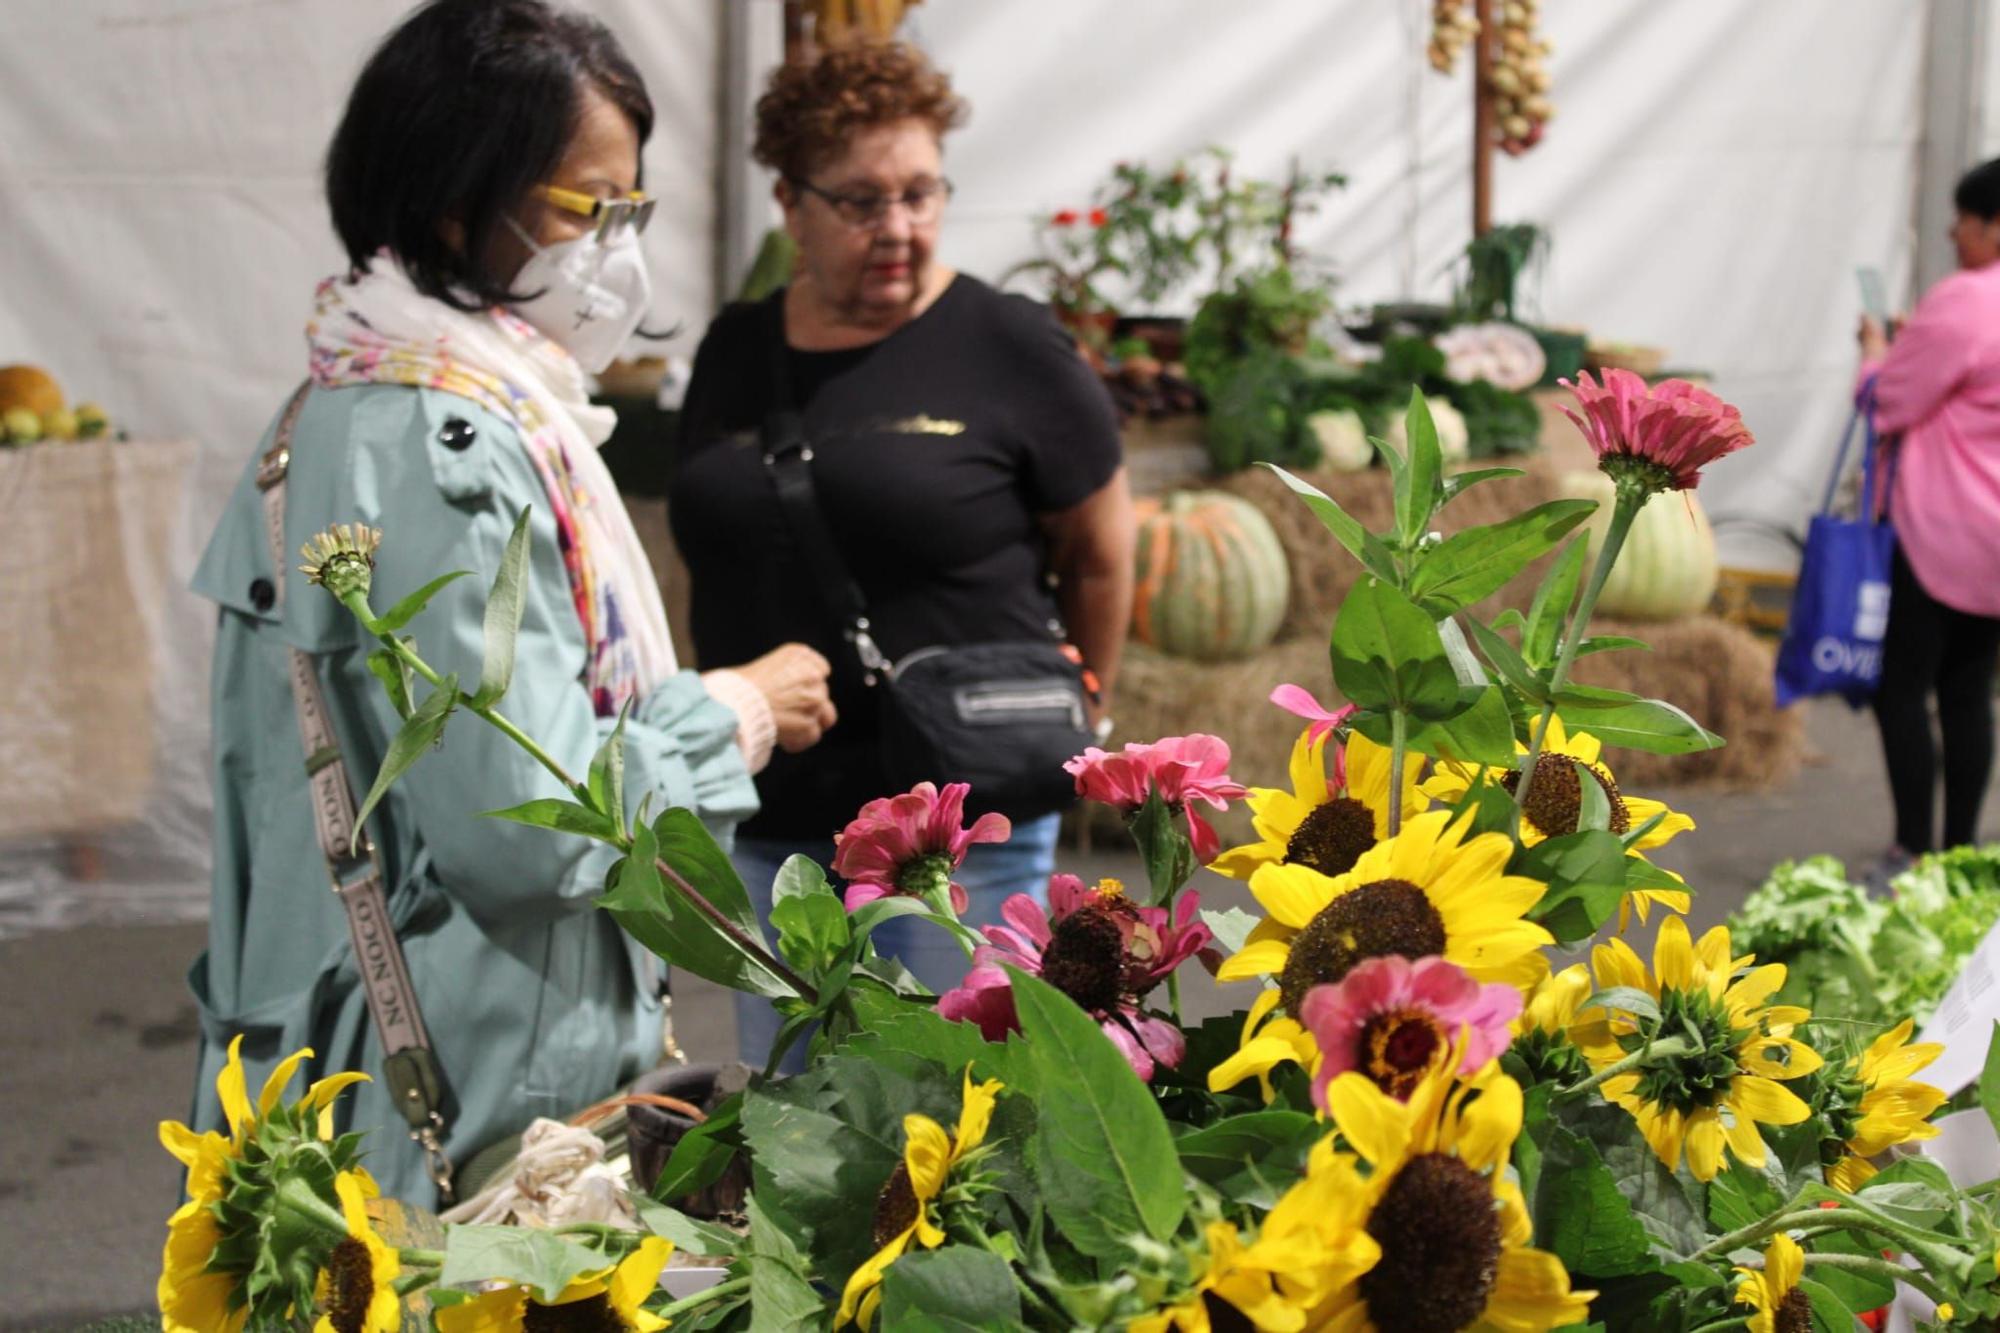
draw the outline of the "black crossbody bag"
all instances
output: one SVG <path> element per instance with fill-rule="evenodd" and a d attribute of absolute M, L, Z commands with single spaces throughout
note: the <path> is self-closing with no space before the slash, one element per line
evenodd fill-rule
<path fill-rule="evenodd" d="M 891 662 L 873 638 L 866 599 L 840 553 L 826 522 L 812 474 L 813 451 L 793 391 L 781 304 L 773 301 L 766 332 L 771 357 L 772 406 L 760 429 L 763 459 L 806 573 L 858 659 L 865 682 L 880 695 L 880 755 L 893 793 L 924 781 L 969 783 L 971 808 L 1026 820 L 1062 810 L 1075 802 L 1074 782 L 1061 766 L 1095 741 L 1089 728 L 1083 669 L 1057 638 L 923 646 Z"/>

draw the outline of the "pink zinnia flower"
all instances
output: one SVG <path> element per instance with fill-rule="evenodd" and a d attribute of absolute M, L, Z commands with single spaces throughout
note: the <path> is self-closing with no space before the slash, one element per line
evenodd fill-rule
<path fill-rule="evenodd" d="M 1616 368 L 1604 370 L 1601 386 L 1585 371 L 1575 381 L 1559 381 L 1576 395 L 1584 415 L 1562 408 L 1583 433 L 1600 459 L 1600 467 L 1616 478 L 1633 469 L 1631 464 L 1612 463 L 1613 459 L 1628 459 L 1652 466 L 1637 470 L 1652 473 L 1650 489 L 1693 489 L 1698 483 L 1702 466 L 1755 442 L 1737 409 L 1710 392 L 1681 379 L 1670 379 L 1650 387 L 1635 373 Z"/>
<path fill-rule="evenodd" d="M 1199 800 L 1218 810 L 1246 794 L 1246 788 L 1230 779 L 1226 772 L 1231 754 L 1227 742 L 1213 735 L 1197 734 L 1184 737 L 1169 737 L 1150 744 L 1129 742 L 1121 752 L 1110 753 L 1093 746 L 1063 766 L 1074 778 L 1079 796 L 1113 806 L 1129 816 L 1145 805 L 1150 791 L 1157 788 L 1163 801 L 1177 813 L 1184 813 L 1197 859 L 1204 865 L 1220 853 L 1219 837 L 1193 806 Z"/>
<path fill-rule="evenodd" d="M 1273 689 L 1269 697 L 1271 703 L 1308 721 L 1308 745 L 1315 745 L 1330 732 L 1345 725 L 1349 718 L 1359 710 L 1350 703 L 1329 711 L 1306 688 L 1286 682 Z M 1334 788 L 1345 788 L 1345 760 L 1344 747 L 1334 747 Z"/>
<path fill-rule="evenodd" d="M 966 891 L 951 878 L 973 844 L 1006 842 L 1012 831 L 1007 817 L 993 812 L 980 816 L 969 829 L 962 827 L 964 800 L 970 789 L 968 783 L 949 783 L 941 790 L 925 781 L 905 794 L 871 800 L 835 839 L 834 871 L 848 881 L 843 903 L 850 913 L 868 902 L 894 895 L 924 898 L 936 905 L 947 891 L 953 911 L 963 915 L 968 905 Z"/>
<path fill-rule="evenodd" d="M 1183 895 L 1172 918 L 1165 909 L 1135 905 L 1111 879 L 1089 889 L 1073 876 L 1059 874 L 1051 878 L 1047 913 L 1026 894 L 1013 895 L 1001 908 L 1007 924 L 981 928 L 990 943 L 978 949 L 962 985 L 938 998 L 937 1011 L 948 1019 L 976 1022 L 988 1040 L 1000 1040 L 1019 1027 L 1006 964 L 1041 977 L 1092 1015 L 1142 1079 L 1150 1080 L 1157 1065 L 1176 1066 L 1185 1055 L 1185 1037 L 1174 1024 L 1142 1012 L 1138 1003 L 1185 960 L 1210 946 L 1213 933 L 1196 919 L 1200 898 L 1192 890 Z"/>
<path fill-rule="evenodd" d="M 1392 1096 L 1406 1100 L 1422 1078 L 1460 1046 L 1459 1073 L 1470 1074 L 1504 1051 L 1512 1039 L 1510 1024 L 1521 1012 L 1523 1000 L 1517 988 L 1503 983 L 1480 984 L 1458 965 L 1435 955 L 1412 962 L 1398 955 L 1371 958 L 1355 966 L 1338 984 L 1313 987 L 1301 1005 L 1301 1022 L 1312 1034 L 1322 1057 L 1312 1088 L 1315 1103 L 1324 1109 L 1328 1086 L 1335 1077 L 1350 1070 L 1361 1072 Z"/>

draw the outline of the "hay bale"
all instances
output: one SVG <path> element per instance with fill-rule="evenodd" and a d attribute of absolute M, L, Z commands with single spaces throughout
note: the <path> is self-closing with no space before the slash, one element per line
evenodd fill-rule
<path fill-rule="evenodd" d="M 1322 638 L 1329 630 L 1334 613 L 1361 572 L 1360 564 L 1328 534 L 1308 508 L 1269 470 L 1257 468 L 1208 482 L 1208 486 L 1236 494 L 1251 502 L 1270 520 L 1291 565 L 1292 594 L 1280 637 Z M 1557 469 L 1546 455 L 1534 455 L 1523 459 L 1481 459 L 1475 466 L 1509 465 L 1522 467 L 1527 475 L 1490 481 L 1465 492 L 1440 514 L 1440 529 L 1447 533 L 1504 519 L 1560 496 Z M 1390 477 L 1384 468 L 1352 473 L 1318 470 L 1301 474 L 1372 532 L 1386 530 L 1394 524 Z M 1506 606 L 1526 610 L 1542 572 L 1539 561 L 1478 609 L 1488 619 Z"/>
<path fill-rule="evenodd" d="M 1645 791 L 1661 785 L 1703 784 L 1737 791 L 1781 788 L 1797 774 L 1803 756 L 1803 720 L 1797 710 L 1777 711 L 1773 697 L 1771 649 L 1742 628 L 1704 614 L 1672 622 L 1639 624 L 1599 621 L 1591 627 L 1597 634 L 1626 634 L 1649 641 L 1653 650 L 1592 655 L 1577 662 L 1578 681 L 1670 700 L 1728 741 L 1721 750 L 1682 756 L 1661 756 L 1620 748 L 1609 757 L 1621 780 Z M 1134 646 L 1125 660 L 1115 704 L 1120 742 L 1207 731 L 1224 736 L 1232 745 L 1234 777 L 1253 785 L 1284 785 L 1290 749 L 1304 724 L 1265 701 L 1273 687 L 1286 681 L 1303 685 L 1329 704 L 1336 703 L 1323 630 L 1282 640 L 1243 661 L 1210 665 L 1174 659 Z"/>

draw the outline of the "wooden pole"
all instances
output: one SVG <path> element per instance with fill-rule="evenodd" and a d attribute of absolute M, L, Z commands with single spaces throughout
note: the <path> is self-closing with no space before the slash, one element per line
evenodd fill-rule
<path fill-rule="evenodd" d="M 1479 27 L 1472 40 L 1474 92 L 1473 159 L 1473 237 L 1483 237 L 1492 230 L 1492 204 L 1495 143 L 1495 110 L 1491 77 L 1492 71 L 1493 0 L 1475 0 L 1474 10 Z"/>

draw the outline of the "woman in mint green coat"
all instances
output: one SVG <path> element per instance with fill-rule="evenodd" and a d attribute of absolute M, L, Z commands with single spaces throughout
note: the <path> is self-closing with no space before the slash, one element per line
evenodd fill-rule
<path fill-rule="evenodd" d="M 308 329 L 311 381 L 293 426 L 282 494 L 284 552 L 337 521 L 381 529 L 372 603 L 383 609 L 442 573 L 466 569 L 407 630 L 439 672 L 479 678 L 485 590 L 519 514 L 531 510 L 531 576 L 505 712 L 570 772 L 582 773 L 624 709 L 627 800 L 687 807 L 723 842 L 756 807 L 750 776 L 776 743 L 804 749 L 832 722 L 823 659 L 794 644 L 735 671 L 679 672 L 650 568 L 596 449 L 611 429 L 609 414 L 588 404 L 584 371 L 601 369 L 643 318 L 649 291 L 635 236 L 652 209 L 636 185 L 652 109 L 637 73 L 600 24 L 534 0 L 432 0 L 388 38 L 362 73 L 328 157 L 327 192 L 352 271 L 322 285 Z M 194 588 L 220 606 L 212 692 L 216 809 L 210 945 L 190 974 L 204 1026 L 194 1125 L 221 1126 L 214 1079 L 237 1037 L 254 1087 L 279 1057 L 311 1046 L 310 1076 L 354 1068 L 375 1078 L 341 1102 L 342 1130 L 368 1130 L 367 1163 L 387 1192 L 427 1206 L 440 1201 L 383 1077 L 383 1058 L 316 829 L 289 669 L 295 648 L 308 656 L 357 797 L 370 783 L 402 719 L 365 664 L 368 646 L 353 616 L 270 551 L 258 465 L 274 442 L 268 434 L 251 459 L 199 567 Z M 554 778 L 494 729 L 460 716 L 369 817 L 388 906 L 446 1087 L 444 1152 L 455 1164 L 541 1115 L 560 1117 L 611 1092 L 661 1057 L 660 970 L 594 906 L 612 850 L 584 839 L 482 817 L 482 813 L 561 793 Z"/>

